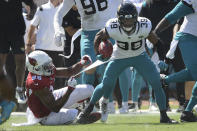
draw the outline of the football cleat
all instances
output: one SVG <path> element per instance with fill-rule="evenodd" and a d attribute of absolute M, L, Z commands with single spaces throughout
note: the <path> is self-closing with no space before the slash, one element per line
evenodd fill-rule
<path fill-rule="evenodd" d="M 97 112 L 91 113 L 88 115 L 83 112 L 82 112 L 78 115 L 76 123 L 81 124 L 89 124 L 93 123 L 97 121 L 101 118 L 101 114 Z"/>
<path fill-rule="evenodd" d="M 100 107 L 101 113 L 101 122 L 106 122 L 108 117 L 108 101 L 110 100 L 106 99 L 102 98 L 104 99 L 102 99 L 100 105 L 101 103 Z"/>
<path fill-rule="evenodd" d="M 123 107 L 119 109 L 119 113 L 122 114 L 128 114 L 129 112 L 129 107 L 127 106 L 121 106 Z"/>
<path fill-rule="evenodd" d="M 131 103 L 131 105 L 129 107 L 129 112 L 136 112 L 140 109 L 139 108 L 137 101 L 136 103 Z"/>
<path fill-rule="evenodd" d="M 160 123 L 173 124 L 178 124 L 179 122 L 175 120 L 171 119 L 168 117 L 164 118 L 162 118 L 160 119 Z"/>
<path fill-rule="evenodd" d="M 2 112 L 0 118 L 0 124 L 1 124 L 7 120 L 8 120 L 12 112 L 16 110 L 16 106 L 15 102 L 11 101 L 3 101 L 0 103 L 2 108 Z"/>
<path fill-rule="evenodd" d="M 16 90 L 16 96 L 15 96 L 17 100 L 18 103 L 21 104 L 25 104 L 27 102 L 27 98 L 24 91 L 23 92 L 23 88 L 17 87 Z"/>
<path fill-rule="evenodd" d="M 195 116 L 194 115 L 192 112 L 188 111 L 183 111 L 181 115 L 180 120 L 182 122 L 197 122 L 197 117 Z"/>

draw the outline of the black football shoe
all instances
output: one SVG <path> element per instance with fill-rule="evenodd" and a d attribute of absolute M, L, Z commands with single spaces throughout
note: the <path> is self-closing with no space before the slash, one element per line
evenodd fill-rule
<path fill-rule="evenodd" d="M 78 115 L 76 123 L 79 124 L 90 124 L 95 122 L 99 120 L 100 120 L 101 116 L 101 113 L 96 112 L 88 114 L 86 114 L 83 112 L 82 112 Z"/>
<path fill-rule="evenodd" d="M 180 120 L 182 122 L 197 122 L 197 118 L 192 112 L 188 111 L 183 111 L 181 115 Z"/>
<path fill-rule="evenodd" d="M 175 120 L 168 118 L 170 117 L 166 117 L 164 118 L 160 118 L 160 123 L 173 124 L 178 124 L 179 122 Z"/>

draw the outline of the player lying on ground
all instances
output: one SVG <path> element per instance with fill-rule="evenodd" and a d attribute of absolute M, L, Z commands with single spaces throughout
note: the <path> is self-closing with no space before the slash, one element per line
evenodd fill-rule
<path fill-rule="evenodd" d="M 109 97 L 115 85 L 115 81 L 123 70 L 131 66 L 135 68 L 150 84 L 155 92 L 156 101 L 158 105 L 160 112 L 160 123 L 178 123 L 167 116 L 166 109 L 166 97 L 161 85 L 159 72 L 157 70 L 154 64 L 149 57 L 145 51 L 145 39 L 148 38 L 150 42 L 158 46 L 161 43 L 151 30 L 151 22 L 146 18 L 142 17 L 138 17 L 138 14 L 136 8 L 130 1 L 125 1 L 121 3 L 117 12 L 117 18 L 110 19 L 107 23 L 105 28 L 98 32 L 95 38 L 95 51 L 98 52 L 98 48 L 101 41 L 105 41 L 110 38 L 116 40 L 116 44 L 114 46 L 112 55 L 110 59 L 112 59 L 108 64 L 105 71 L 102 83 L 98 85 L 94 91 L 93 95 L 91 98 L 90 103 L 86 110 L 79 115 L 78 123 L 86 124 L 86 120 L 93 109 L 94 105 L 102 96 L 104 97 L 102 101 L 101 107 L 102 111 L 101 121 L 106 122 L 108 116 L 107 105 L 109 101 Z"/>
<path fill-rule="evenodd" d="M 72 105 L 80 101 L 84 100 L 88 98 L 92 95 L 94 89 L 92 85 L 77 85 L 76 80 L 72 77 L 68 82 L 68 87 L 66 87 L 53 91 L 54 79 L 56 77 L 70 77 L 75 74 L 79 72 L 84 66 L 91 63 L 91 59 L 87 56 L 82 57 L 81 61 L 71 67 L 67 68 L 57 68 L 53 65 L 52 60 L 45 52 L 41 51 L 34 51 L 28 55 L 27 60 L 27 66 L 29 73 L 26 81 L 26 85 L 28 101 L 27 100 L 28 106 L 27 113 L 28 123 L 35 124 L 39 122 L 43 125 L 56 125 L 73 123 L 79 112 L 77 109 L 69 109 Z M 92 113 L 88 119 L 86 123 L 92 123 L 100 119 L 100 113 Z"/>

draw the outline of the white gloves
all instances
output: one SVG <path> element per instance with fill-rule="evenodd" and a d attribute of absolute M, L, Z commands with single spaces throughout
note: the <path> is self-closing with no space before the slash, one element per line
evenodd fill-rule
<path fill-rule="evenodd" d="M 75 88 L 76 84 L 77 86 L 77 82 L 76 79 L 73 77 L 72 77 L 68 80 L 67 85 L 70 87 Z"/>
<path fill-rule="evenodd" d="M 59 47 L 63 45 L 64 47 L 65 42 L 64 42 L 66 39 L 65 34 L 61 33 L 56 33 L 54 36 L 54 41 L 55 45 Z"/>

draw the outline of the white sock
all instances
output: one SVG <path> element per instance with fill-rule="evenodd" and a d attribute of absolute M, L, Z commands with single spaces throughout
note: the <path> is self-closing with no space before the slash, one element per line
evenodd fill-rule
<path fill-rule="evenodd" d="M 128 107 L 128 101 L 126 102 L 122 102 L 122 107 Z"/>

